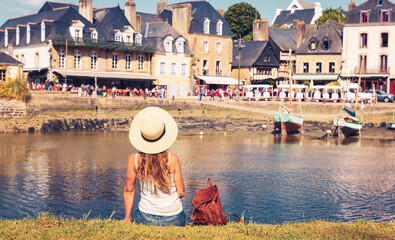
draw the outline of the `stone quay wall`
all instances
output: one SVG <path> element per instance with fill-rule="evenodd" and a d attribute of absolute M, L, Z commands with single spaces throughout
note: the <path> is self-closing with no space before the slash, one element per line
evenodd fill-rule
<path fill-rule="evenodd" d="M 4 118 L 15 117 L 19 117 L 26 116 L 27 112 L 26 104 L 25 103 L 14 100 L 12 100 L 8 101 L 4 99 L 0 99 L 0 119 Z"/>

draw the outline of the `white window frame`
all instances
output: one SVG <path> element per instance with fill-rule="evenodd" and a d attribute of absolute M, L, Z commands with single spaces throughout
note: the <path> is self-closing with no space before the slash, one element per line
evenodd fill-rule
<path fill-rule="evenodd" d="M 74 68 L 77 69 L 81 69 L 81 50 L 74 50 Z"/>
<path fill-rule="evenodd" d="M 112 68 L 113 70 L 117 70 L 119 69 L 118 66 L 119 65 L 118 62 L 118 54 L 114 53 L 113 55 L 112 53 Z"/>
<path fill-rule="evenodd" d="M 204 41 L 206 42 L 203 42 L 203 53 L 208 53 L 209 51 L 208 41 Z"/>
<path fill-rule="evenodd" d="M 176 44 L 177 53 L 182 54 L 184 54 L 185 50 L 185 39 L 182 37 L 181 37 L 177 39 Z"/>
<path fill-rule="evenodd" d="M 217 35 L 222 35 L 223 26 L 223 22 L 220 20 L 219 19 L 216 25 L 216 31 Z"/>
<path fill-rule="evenodd" d="M 135 38 L 135 42 L 136 44 L 140 44 L 141 46 L 142 42 L 142 34 L 138 33 L 139 34 L 136 34 Z"/>
<path fill-rule="evenodd" d="M 126 64 L 126 70 L 131 70 L 132 62 L 132 56 L 129 54 L 127 54 L 125 58 Z"/>
<path fill-rule="evenodd" d="M 59 52 L 59 69 L 65 69 L 65 51 L 64 49 L 60 49 Z"/>
<path fill-rule="evenodd" d="M 97 70 L 98 68 L 97 59 L 98 61 L 98 56 L 97 52 L 93 51 L 92 53 L 91 51 L 91 70 Z"/>
<path fill-rule="evenodd" d="M 91 39 L 96 40 L 98 40 L 98 32 L 95 30 L 93 30 L 90 35 Z"/>
<path fill-rule="evenodd" d="M 26 29 L 27 33 L 26 40 L 26 44 L 29 44 L 31 39 L 31 29 L 30 24 L 28 24 Z"/>
<path fill-rule="evenodd" d="M 207 18 L 206 17 L 204 21 L 203 32 L 206 34 L 210 34 L 210 20 Z"/>
<path fill-rule="evenodd" d="M 187 76 L 187 64 L 183 63 L 182 65 L 181 72 L 182 77 L 183 76 Z"/>
<path fill-rule="evenodd" d="M 173 52 L 173 45 L 172 47 L 174 39 L 174 38 L 170 36 L 167 36 L 164 40 L 164 45 L 165 51 L 166 53 L 170 53 Z"/>
<path fill-rule="evenodd" d="M 138 69 L 139 71 L 143 71 L 144 69 L 144 56 L 140 55 L 138 57 Z"/>
<path fill-rule="evenodd" d="M 216 52 L 217 54 L 221 54 L 222 48 L 222 44 L 220 43 L 216 43 Z"/>
<path fill-rule="evenodd" d="M 20 30 L 19 25 L 16 29 L 16 45 L 19 45 L 20 43 Z"/>
<path fill-rule="evenodd" d="M 7 47 L 8 47 L 8 40 L 9 42 L 8 37 L 8 30 L 6 27 L 5 31 L 5 35 L 4 46 Z"/>
<path fill-rule="evenodd" d="M 122 34 L 120 32 L 116 32 L 118 33 L 115 33 L 114 37 L 114 41 L 117 42 L 122 42 Z"/>
<path fill-rule="evenodd" d="M 158 73 L 162 76 L 164 76 L 166 72 L 165 71 L 166 67 L 166 63 L 165 62 L 161 62 L 160 65 L 160 73 Z"/>
<path fill-rule="evenodd" d="M 172 63 L 171 66 L 171 76 L 176 76 L 177 72 L 176 74 L 176 63 Z"/>

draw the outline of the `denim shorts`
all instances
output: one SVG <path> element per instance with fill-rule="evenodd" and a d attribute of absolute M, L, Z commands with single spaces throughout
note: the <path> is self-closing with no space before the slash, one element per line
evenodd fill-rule
<path fill-rule="evenodd" d="M 184 211 L 176 215 L 172 216 L 164 216 L 154 215 L 146 213 L 141 212 L 138 208 L 136 211 L 135 223 L 140 224 L 148 225 L 163 226 L 185 226 L 186 224 L 186 216 Z"/>

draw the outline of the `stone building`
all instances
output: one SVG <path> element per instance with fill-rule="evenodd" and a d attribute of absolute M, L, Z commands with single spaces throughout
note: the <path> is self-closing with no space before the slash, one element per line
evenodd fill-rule
<path fill-rule="evenodd" d="M 370 0 L 358 6 L 352 0 L 349 6 L 349 12 L 346 18 L 346 23 L 344 27 L 343 50 L 342 58 L 344 62 L 344 67 L 342 73 L 342 80 L 356 82 L 361 74 L 362 80 L 361 87 L 366 90 L 374 88 L 388 92 L 395 93 L 395 39 L 393 36 L 395 33 L 395 5 L 387 0 Z"/>
<path fill-rule="evenodd" d="M 308 24 L 315 24 L 315 22 L 322 14 L 323 9 L 320 2 L 314 3 L 307 2 L 298 0 L 292 0 L 292 1 L 286 10 L 280 9 L 282 8 L 277 8 L 275 16 L 271 24 L 273 26 L 290 28 L 293 26 L 294 20 L 302 21 Z"/>
<path fill-rule="evenodd" d="M 332 21 L 328 20 L 313 33 L 307 36 L 295 53 L 296 57 L 296 75 L 292 78 L 298 82 L 296 83 L 302 83 L 308 81 L 311 87 L 314 85 L 324 85 L 330 82 L 339 80 L 342 68 L 342 52 L 343 24 L 336 23 Z"/>
<path fill-rule="evenodd" d="M 17 60 L 13 58 L 7 54 L 3 52 L 0 52 L 0 83 L 5 81 L 6 79 L 11 78 L 17 78 L 21 77 L 23 64 Z"/>
<path fill-rule="evenodd" d="M 3 50 L 25 64 L 24 70 L 28 75 L 29 81 L 42 81 L 46 79 L 65 81 L 78 85 L 82 83 L 87 84 L 93 84 L 95 79 L 100 86 L 105 85 L 109 87 L 115 84 L 118 88 L 135 87 L 145 88 L 151 86 L 154 79 L 150 73 L 151 58 L 156 48 L 151 45 L 143 35 L 131 24 L 137 22 L 135 12 L 134 3 L 129 0 L 125 5 L 125 11 L 118 6 L 103 8 L 93 8 L 92 0 L 80 0 L 78 5 L 57 2 L 47 1 L 37 13 L 21 17 L 10 19 L 0 27 L 0 45 Z"/>
<path fill-rule="evenodd" d="M 195 89 L 200 85 L 204 85 L 211 84 L 213 88 L 217 85 L 233 85 L 237 84 L 237 80 L 231 78 L 232 51 L 233 47 L 232 34 L 230 24 L 223 18 L 223 10 L 215 10 L 210 3 L 206 1 L 191 1 L 178 4 L 167 5 L 165 2 L 159 2 L 157 11 L 159 18 L 163 21 L 167 22 L 189 42 L 189 46 L 194 55 L 192 66 L 192 73 L 195 79 Z"/>

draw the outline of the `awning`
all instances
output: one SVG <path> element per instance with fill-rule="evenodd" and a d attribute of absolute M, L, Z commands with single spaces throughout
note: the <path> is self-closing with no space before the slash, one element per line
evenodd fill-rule
<path fill-rule="evenodd" d="M 321 80 L 332 81 L 336 81 L 339 77 L 339 75 L 337 74 L 299 74 L 293 76 L 292 79 L 297 80 L 316 80 L 320 81 Z"/>
<path fill-rule="evenodd" d="M 96 78 L 94 77 L 101 78 L 115 79 L 134 80 L 146 80 L 155 81 L 156 79 L 152 77 L 152 76 L 148 74 L 136 73 L 129 73 L 109 72 L 100 72 L 88 71 L 60 70 L 55 70 L 54 72 L 61 74 L 63 76 L 87 77 Z"/>
<path fill-rule="evenodd" d="M 213 84 L 230 85 L 238 85 L 239 81 L 231 77 L 223 76 L 212 76 L 200 75 L 196 75 L 195 77 L 206 82 L 206 84 Z M 241 80 L 240 83 L 241 84 L 242 84 Z"/>
<path fill-rule="evenodd" d="M 377 78 L 381 77 L 385 78 L 389 77 L 389 74 L 361 74 L 361 79 L 362 78 Z M 342 74 L 341 77 L 344 78 L 348 78 L 346 77 L 353 78 L 358 78 L 360 75 L 358 74 Z"/>

